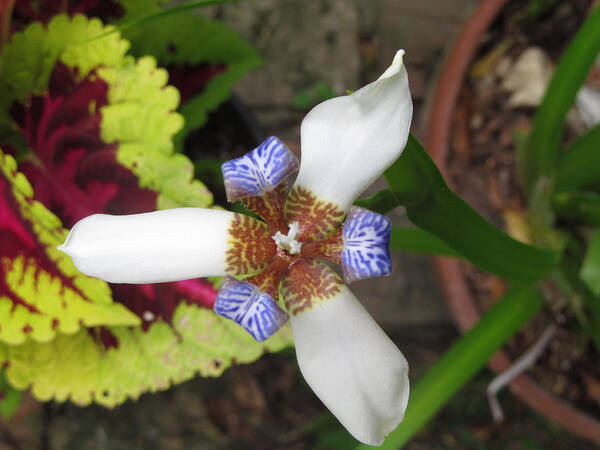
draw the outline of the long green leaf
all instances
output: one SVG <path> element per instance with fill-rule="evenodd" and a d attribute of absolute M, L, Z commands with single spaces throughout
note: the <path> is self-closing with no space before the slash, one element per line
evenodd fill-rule
<path fill-rule="evenodd" d="M 462 257 L 458 252 L 433 235 L 425 231 L 418 228 L 408 228 L 392 227 L 391 238 L 390 244 L 391 248 L 411 252 L 434 255 L 439 255 L 457 257 Z"/>
<path fill-rule="evenodd" d="M 487 221 L 449 189 L 437 167 L 416 139 L 411 136 L 402 155 L 384 174 L 390 188 L 400 203 L 405 205 L 409 219 L 417 226 L 436 236 L 470 261 L 484 270 L 511 280 L 527 282 L 540 280 L 549 274 L 556 266 L 560 258 L 560 253 L 527 245 L 513 239 Z"/>
<path fill-rule="evenodd" d="M 524 157 L 525 161 L 524 173 L 527 192 L 531 190 L 539 177 L 550 177 L 557 166 L 560 144 L 567 112 L 571 106 L 580 87 L 583 83 L 600 50 L 600 7 L 596 7 L 589 15 L 561 59 L 546 92 L 545 96 L 536 114 Z"/>
<path fill-rule="evenodd" d="M 557 169 L 554 187 L 554 192 L 559 192 L 589 187 L 600 184 L 600 124 L 583 135 L 569 147 L 561 157 Z"/>
<path fill-rule="evenodd" d="M 388 189 L 384 189 L 374 194 L 369 197 L 355 201 L 355 205 L 383 214 L 387 213 L 399 205 L 399 203 L 397 199 L 392 191 Z"/>
<path fill-rule="evenodd" d="M 388 436 L 381 449 L 399 449 L 411 439 L 458 391 L 463 386 L 484 367 L 489 358 L 539 310 L 543 303 L 541 295 L 531 286 L 511 289 L 485 313 L 477 324 L 454 344 L 415 385 L 411 393 L 405 418 L 399 427 Z M 356 449 L 366 449 L 371 447 L 361 445 Z"/>
<path fill-rule="evenodd" d="M 445 183 L 437 167 L 414 136 L 410 135 L 402 155 L 384 172 L 384 177 L 392 192 L 400 205 L 407 206 L 422 204 L 428 200 L 431 195 L 430 190 L 437 188 L 443 188 Z"/>
<path fill-rule="evenodd" d="M 571 221 L 579 221 L 597 226 L 600 226 L 600 194 L 588 191 L 573 191 L 571 192 L 563 192 L 556 194 L 553 198 L 553 203 L 554 209 L 557 215 Z"/>

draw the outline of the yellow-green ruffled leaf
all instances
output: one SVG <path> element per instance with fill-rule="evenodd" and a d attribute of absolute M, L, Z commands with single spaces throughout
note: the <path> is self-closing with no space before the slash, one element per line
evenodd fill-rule
<path fill-rule="evenodd" d="M 99 69 L 98 75 L 109 84 L 108 104 L 102 107 L 101 138 L 106 143 L 119 143 L 117 154 L 117 161 L 130 170 L 138 177 L 140 187 L 158 192 L 157 209 L 162 209 L 180 206 L 191 206 L 208 207 L 212 202 L 212 195 L 201 182 L 193 179 L 193 165 L 185 156 L 173 153 L 172 136 L 183 127 L 183 118 L 175 112 L 179 101 L 179 95 L 175 87 L 167 86 L 168 74 L 164 69 L 157 68 L 153 57 L 143 57 L 136 61 L 129 57 L 120 67 L 108 67 Z"/>
<path fill-rule="evenodd" d="M 291 344 L 291 330 L 287 325 L 268 340 L 259 344 L 240 326 L 230 326 L 231 321 L 216 315 L 210 310 L 183 304 L 176 309 L 171 325 L 161 321 L 154 322 L 146 332 L 140 328 L 112 327 L 108 330 L 118 341 L 118 346 L 106 348 L 98 345 L 98 337 L 83 330 L 72 336 L 60 335 L 50 343 L 29 342 L 19 346 L 0 344 L 0 364 L 8 364 L 5 375 L 12 385 L 19 389 L 30 388 L 36 398 L 43 401 L 51 400 L 64 401 L 68 399 L 80 405 L 85 405 L 94 402 L 111 407 L 121 403 L 129 398 L 137 399 L 140 394 L 167 389 L 172 384 L 180 383 L 198 374 L 202 376 L 218 376 L 234 362 L 241 363 L 253 361 L 266 351 L 276 351 Z"/>

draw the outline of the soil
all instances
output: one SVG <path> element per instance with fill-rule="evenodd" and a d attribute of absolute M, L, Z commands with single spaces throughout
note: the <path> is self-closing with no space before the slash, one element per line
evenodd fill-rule
<path fill-rule="evenodd" d="M 453 124 L 451 148 L 451 157 L 448 163 L 448 177 L 453 189 L 491 222 L 518 238 L 526 220 L 525 203 L 520 187 L 515 150 L 518 137 L 529 131 L 536 108 L 509 108 L 508 101 L 510 94 L 501 88 L 501 77 L 498 73 L 498 63 L 490 65 L 488 73 L 470 77 L 462 88 Z M 550 323 L 557 325 L 557 330 L 545 351 L 528 372 L 544 388 L 596 417 L 600 417 L 600 367 L 597 363 L 600 356 L 589 339 L 582 332 L 568 302 L 551 283 L 543 286 L 547 301 L 545 307 L 524 329 L 507 344 L 506 349 L 512 359 L 517 358 L 533 345 Z M 513 42 L 501 59 L 514 62 L 523 51 L 532 46 L 540 47 L 556 63 L 587 14 L 591 2 L 582 0 L 569 2 L 558 2 L 550 11 L 533 19 L 519 22 L 524 2 L 513 1 L 508 4 L 482 43 L 474 64 L 482 61 L 499 42 Z M 467 280 L 480 309 L 485 311 L 506 289 L 505 281 L 484 273 L 465 262 L 463 266 Z M 574 117 L 565 133 L 565 145 L 576 138 L 582 128 Z"/>

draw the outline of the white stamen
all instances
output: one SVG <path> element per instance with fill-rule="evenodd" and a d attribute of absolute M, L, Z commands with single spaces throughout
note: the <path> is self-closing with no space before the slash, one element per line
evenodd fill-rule
<path fill-rule="evenodd" d="M 142 316 L 144 320 L 149 322 L 154 320 L 155 317 L 153 313 L 152 312 L 147 310 L 147 311 L 144 312 Z"/>
<path fill-rule="evenodd" d="M 302 244 L 296 239 L 299 233 L 299 226 L 298 222 L 293 222 L 289 224 L 289 229 L 287 235 L 283 235 L 279 230 L 274 236 L 273 234 L 272 238 L 278 246 L 280 248 L 284 250 L 293 255 L 300 253 Z"/>

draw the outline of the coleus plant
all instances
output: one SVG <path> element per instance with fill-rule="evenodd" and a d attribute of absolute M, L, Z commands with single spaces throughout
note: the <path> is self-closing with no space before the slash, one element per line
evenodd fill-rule
<path fill-rule="evenodd" d="M 170 14 L 166 19 L 160 19 L 161 15 L 172 12 L 178 7 L 166 8 L 167 0 L 71 0 L 60 1 L 20 0 L 14 4 L 12 28 L 19 30 L 32 21 L 47 23 L 55 16 L 62 13 L 70 15 L 82 14 L 122 27 L 122 36 L 130 42 L 129 53 L 137 57 L 151 55 L 155 57 L 159 66 L 166 68 L 169 73 L 169 84 L 174 86 L 180 91 L 180 104 L 179 111 L 185 120 L 183 127 L 174 137 L 175 146 L 180 151 L 188 132 L 205 124 L 209 112 L 229 98 L 232 86 L 247 72 L 260 66 L 261 60 L 253 47 L 245 43 L 237 34 L 218 21 L 210 20 L 199 14 Z M 178 8 L 185 7 L 187 2 L 180 2 Z M 144 22 L 150 17 L 155 17 L 152 21 Z M 134 22 L 136 26 L 126 26 Z"/>
<path fill-rule="evenodd" d="M 217 295 L 211 283 L 200 279 L 133 286 L 111 284 L 80 274 L 66 257 L 55 249 L 67 235 L 65 228 L 92 213 L 128 214 L 182 206 L 211 207 L 212 197 L 203 184 L 192 179 L 193 166 L 185 156 L 173 152 L 172 136 L 183 128 L 182 116 L 175 112 L 180 98 L 176 89 L 167 85 L 168 72 L 157 67 L 154 57 L 135 58 L 126 54 L 130 44 L 117 33 L 103 35 L 110 29 L 94 18 L 60 15 L 43 25 L 37 22 L 12 35 L 2 50 L 0 89 L 0 267 L 0 360 L 9 383 L 20 390 L 29 387 L 38 400 L 71 400 L 83 406 L 93 401 L 111 406 L 198 375 L 218 375 L 233 361 L 250 362 L 267 350 L 277 350 L 291 343 L 288 329 L 260 345 L 231 322 L 211 310 Z"/>
<path fill-rule="evenodd" d="M 369 445 L 378 445 L 402 421 L 408 400 L 408 365 L 403 355 L 370 316 L 327 262 L 341 265 L 346 282 L 391 273 L 389 246 L 391 223 L 386 217 L 352 205 L 356 198 L 399 157 L 407 141 L 412 111 L 407 75 L 403 63 L 403 51 L 399 51 L 392 64 L 377 80 L 350 95 L 331 99 L 315 107 L 304 119 L 301 131 L 302 149 L 301 162 L 274 136 L 248 154 L 222 165 L 227 196 L 230 201 L 241 200 L 259 219 L 233 212 L 201 208 L 180 208 L 141 214 L 125 215 L 94 214 L 78 222 L 59 249 L 69 255 L 80 271 L 113 283 L 155 283 L 210 276 L 226 276 L 219 290 L 213 311 L 240 325 L 259 342 L 278 335 L 277 331 L 290 319 L 299 366 L 308 384 L 355 438 Z M 287 181 L 297 171 L 297 177 L 290 190 Z"/>

